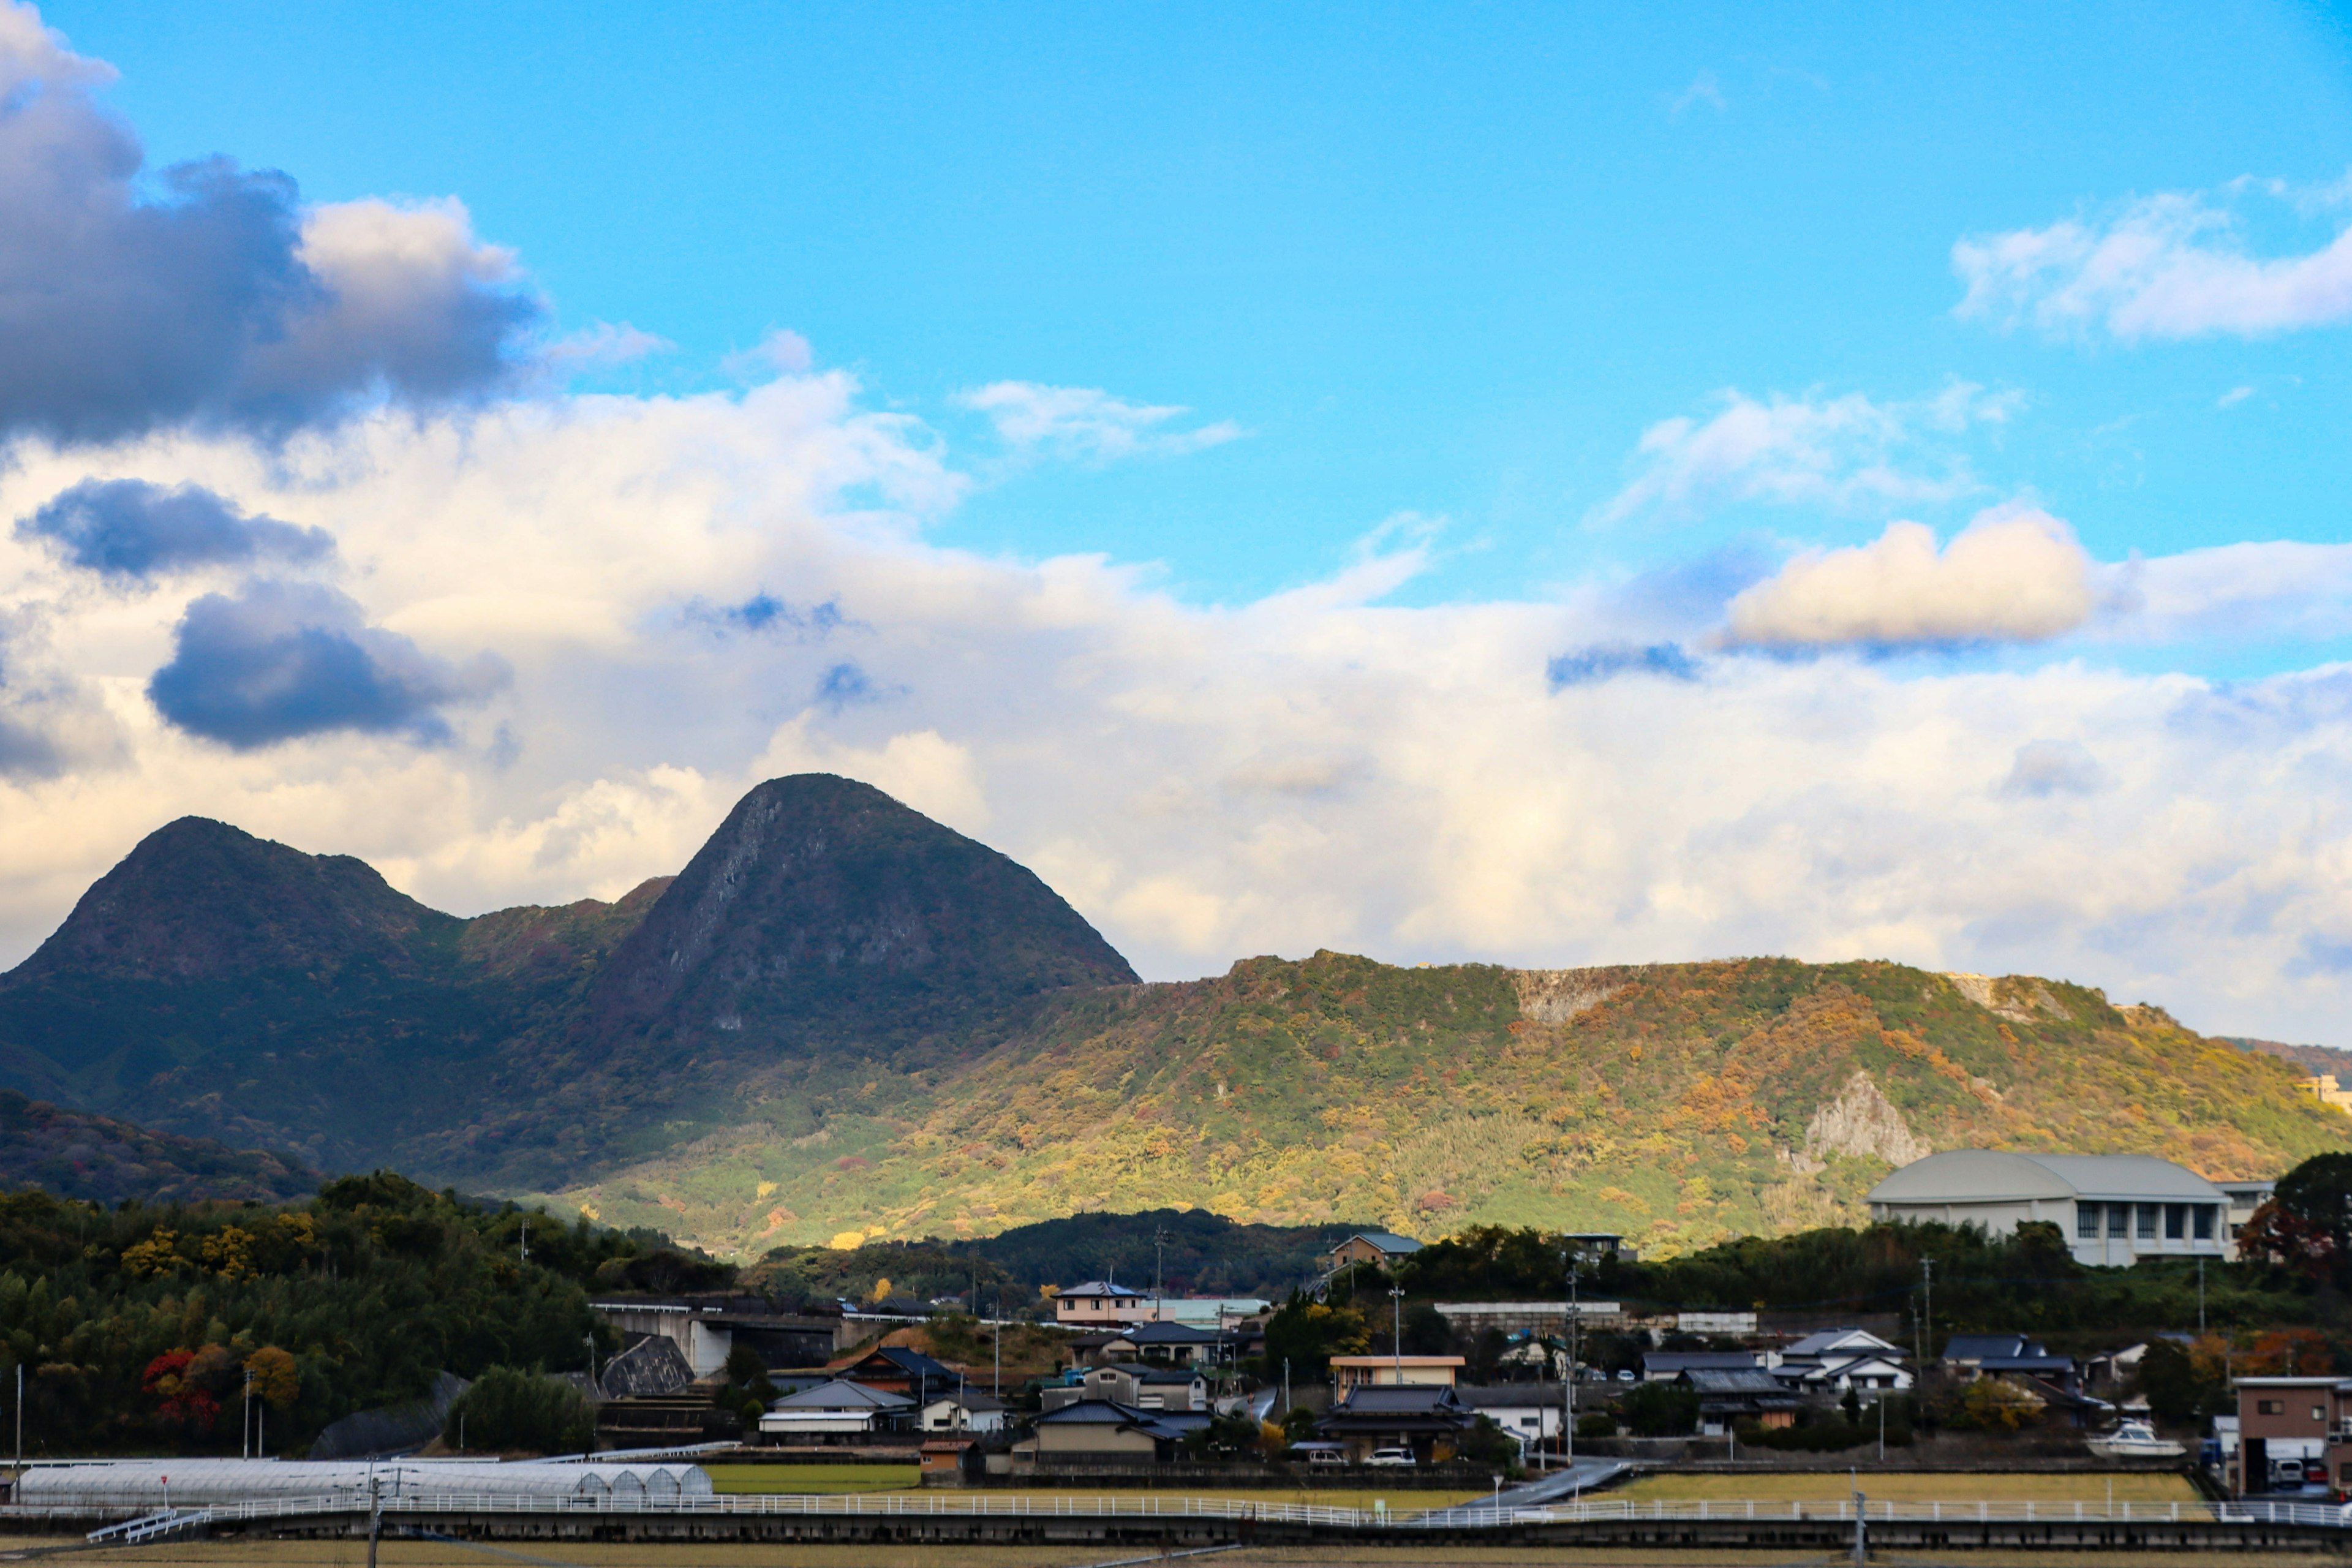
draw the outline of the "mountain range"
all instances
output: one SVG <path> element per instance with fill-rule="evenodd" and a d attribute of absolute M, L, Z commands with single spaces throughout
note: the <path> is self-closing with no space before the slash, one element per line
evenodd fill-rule
<path fill-rule="evenodd" d="M 264 1152 L 291 1171 L 398 1168 L 438 1185 L 557 1200 L 612 1224 L 650 1225 L 728 1255 L 789 1245 L 978 1235 L 1075 1213 L 1190 1206 L 1258 1224 L 1303 1226 L 1363 1218 L 1424 1236 L 1482 1221 L 1622 1232 L 1659 1249 L 1856 1217 L 1860 1194 L 1892 1164 L 1956 1144 L 2159 1152 L 2216 1176 L 2270 1174 L 2310 1152 L 2352 1147 L 2352 1118 L 2301 1094 L 2291 1065 L 2063 982 L 1766 958 L 1552 972 L 1468 964 L 1404 969 L 1340 953 L 1244 960 L 1213 979 L 1148 985 L 1080 915 L 1024 868 L 857 782 L 798 774 L 751 790 L 684 869 L 618 899 L 455 917 L 418 904 L 352 858 L 310 855 L 199 817 L 159 828 L 89 889 L 49 941 L 0 982 L 0 1088 L 180 1136 Z"/>

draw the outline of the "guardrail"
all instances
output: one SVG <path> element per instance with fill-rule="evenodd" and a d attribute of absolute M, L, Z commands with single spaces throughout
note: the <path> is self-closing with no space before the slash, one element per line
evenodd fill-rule
<path fill-rule="evenodd" d="M 1386 1510 L 1183 1496 L 951 1494 L 741 1494 L 620 1499 L 550 1495 L 413 1491 L 380 1500 L 385 1514 L 745 1516 L 1188 1518 L 1275 1522 L 1335 1529 L 1491 1529 L 1513 1526 L 1656 1522 L 1810 1521 L 1851 1523 L 1857 1514 L 1854 1501 L 1597 1500 L 1501 1508 L 1476 1502 L 1439 1509 Z M 2264 1501 L 1887 1501 L 1864 1503 L 1862 1516 L 1869 1523 L 2271 1524 L 2352 1531 L 2352 1505 Z M 154 1529 L 201 1512 L 206 1523 L 242 1522 L 336 1514 L 365 1516 L 370 1500 L 346 1493 L 324 1496 L 268 1498 L 153 1515 L 147 1505 L 92 1501 L 80 1515 L 112 1506 L 140 1515 L 142 1525 Z M 20 1504 L 0 1509 L 0 1520 L 68 1516 L 70 1508 Z"/>

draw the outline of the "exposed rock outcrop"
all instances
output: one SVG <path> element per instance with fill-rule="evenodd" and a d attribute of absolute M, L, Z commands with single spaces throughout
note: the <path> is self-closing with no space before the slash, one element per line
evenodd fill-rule
<path fill-rule="evenodd" d="M 1933 1152 L 1930 1146 L 1913 1132 L 1899 1111 L 1865 1070 L 1854 1071 L 1835 1100 L 1821 1107 L 1807 1123 L 1803 1153 L 1816 1162 L 1831 1152 L 1855 1157 L 1878 1157 L 1895 1166 L 1909 1164 Z"/>

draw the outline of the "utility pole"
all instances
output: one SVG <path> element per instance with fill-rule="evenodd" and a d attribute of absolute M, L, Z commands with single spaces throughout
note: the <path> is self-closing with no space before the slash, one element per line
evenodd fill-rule
<path fill-rule="evenodd" d="M 1574 1459 L 1574 1400 L 1577 1354 L 1577 1328 L 1580 1274 L 1572 1247 L 1568 1255 L 1567 1277 L 1569 1294 L 1563 1340 L 1565 1361 L 1563 1370 L 1563 1427 L 1561 1451 L 1565 1462 L 1572 1466 Z"/>
<path fill-rule="evenodd" d="M 1393 1316 L 1392 1341 L 1393 1382 L 1401 1387 L 1403 1383 L 1402 1369 L 1402 1303 L 1403 1292 L 1401 1287 L 1391 1287 L 1390 1293 L 1392 1299 L 1392 1310 Z"/>
<path fill-rule="evenodd" d="M 17 1475 L 21 1480 L 24 1466 L 24 1368 L 20 1359 L 16 1367 L 16 1452 Z"/>
<path fill-rule="evenodd" d="M 367 1568 L 377 1568 L 377 1552 L 382 1526 L 380 1480 L 372 1474 L 370 1478 L 370 1516 L 367 1559 Z"/>
<path fill-rule="evenodd" d="M 529 1217 L 525 1215 L 521 1221 L 520 1246 L 520 1261 L 528 1264 L 528 1245 L 530 1226 Z"/>
<path fill-rule="evenodd" d="M 1919 1374 L 1924 1375 L 1927 1366 L 1927 1353 L 1932 1345 L 1932 1270 L 1937 1260 L 1923 1257 L 1921 1263 L 1923 1272 L 1924 1301 L 1921 1323 L 1922 1342 L 1920 1353 Z"/>
<path fill-rule="evenodd" d="M 2206 1335 L 2205 1282 L 2206 1261 L 2201 1256 L 2198 1260 L 2198 1334 L 2200 1339 Z"/>
<path fill-rule="evenodd" d="M 1003 1311 L 1002 1302 L 1002 1291 L 1000 1288 L 997 1300 L 997 1317 L 992 1334 L 994 1359 L 993 1394 L 1000 1401 L 1002 1393 L 1002 1338 L 1003 1324 Z"/>
<path fill-rule="evenodd" d="M 248 1366 L 245 1371 L 243 1392 L 243 1408 L 241 1423 L 241 1450 L 243 1458 L 251 1458 L 252 1396 L 253 1373 Z"/>
<path fill-rule="evenodd" d="M 1164 1245 L 1167 1234 L 1163 1226 L 1156 1226 L 1154 1234 L 1155 1263 L 1153 1295 L 1153 1321 L 1159 1321 L 1164 1319 Z"/>
<path fill-rule="evenodd" d="M 1286 1356 L 1283 1360 L 1283 1402 L 1284 1411 L 1286 1417 L 1292 1407 L 1290 1372 L 1290 1358 Z"/>

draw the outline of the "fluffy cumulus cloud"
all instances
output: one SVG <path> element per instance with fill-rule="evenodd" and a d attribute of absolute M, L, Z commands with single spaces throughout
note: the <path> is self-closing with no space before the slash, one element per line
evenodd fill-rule
<path fill-rule="evenodd" d="M 2330 237 L 2304 253 L 2267 257 L 2252 254 L 2245 241 L 2239 204 L 2263 195 L 2294 195 L 2283 188 L 2242 182 L 2221 193 L 2168 193 L 2131 203 L 2106 216 L 1965 238 L 1953 247 L 1952 264 L 1966 289 L 1956 313 L 2009 327 L 2024 323 L 2059 336 L 2100 331 L 2120 340 L 2176 339 L 2218 334 L 2250 337 L 2352 321 L 2352 228 L 2337 225 Z"/>
<path fill-rule="evenodd" d="M 1774 575 L 1738 595 L 1728 606 L 1727 640 L 1751 646 L 1816 647 L 1844 644 L 1887 646 L 1989 641 L 2039 642 L 2081 627 L 2093 614 L 2092 563 L 2065 524 L 2038 510 L 2004 509 L 1982 514 L 1940 551 L 1932 530 L 1918 522 L 1895 521 L 1874 542 L 1849 549 L 1804 552 Z"/>
<path fill-rule="evenodd" d="M 19 539 L 49 541 L 72 565 L 118 578 L 142 579 L 157 574 L 208 565 L 240 565 L 265 560 L 303 563 L 323 560 L 333 552 L 333 537 L 323 529 L 299 527 L 268 518 L 245 515 L 233 502 L 196 484 L 166 489 L 140 479 L 85 480 L 58 494 L 16 525 Z"/>
<path fill-rule="evenodd" d="M 2015 395 L 1993 395 L 1969 384 L 1956 384 L 1934 398 L 1885 404 L 1860 395 L 1752 398 L 1734 389 L 1719 394 L 1715 413 L 1703 419 L 1680 415 L 1651 426 L 1640 437 L 1629 481 L 1586 521 L 1607 526 L 1642 516 L 1678 521 L 1727 504 L 1755 502 L 1840 510 L 1945 500 L 1974 489 L 1976 482 L 1955 440 L 1973 426 L 2004 422 L 2018 405 Z"/>
<path fill-rule="evenodd" d="M 959 395 L 956 403 L 987 416 L 1000 438 L 1013 453 L 1103 461 L 1143 456 L 1171 456 L 1202 449 L 1237 438 L 1244 432 L 1230 420 L 1183 427 L 1177 424 L 1191 410 L 1179 405 L 1138 405 L 1096 389 L 1002 381 Z"/>
<path fill-rule="evenodd" d="M 504 666 L 487 657 L 458 669 L 424 655 L 410 638 L 367 625 L 359 605 L 340 592 L 323 585 L 260 581 L 234 595 L 205 595 L 189 605 L 175 632 L 173 658 L 148 682 L 148 695 L 163 719 L 190 733 L 246 750 L 332 731 L 404 732 L 432 741 L 447 737 L 441 710 L 449 704 L 478 700 L 504 683 Z"/>
<path fill-rule="evenodd" d="M 62 441 L 101 441 L 189 420 L 280 431 L 386 397 L 426 406 L 476 398 L 509 385 L 520 372 L 519 338 L 539 317 L 505 253 L 478 244 L 454 202 L 404 208 L 374 201 L 305 209 L 290 179 L 215 159 L 163 169 L 143 193 L 141 147 L 131 132 L 94 100 L 112 70 L 72 53 L 30 6 L 0 2 L 0 437 L 31 431 Z"/>

